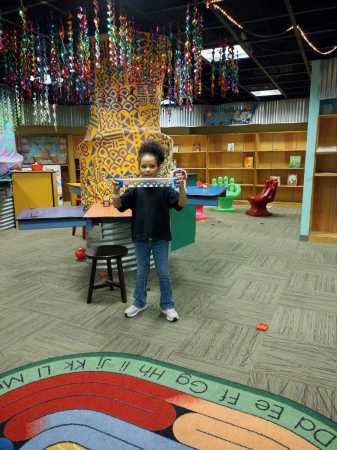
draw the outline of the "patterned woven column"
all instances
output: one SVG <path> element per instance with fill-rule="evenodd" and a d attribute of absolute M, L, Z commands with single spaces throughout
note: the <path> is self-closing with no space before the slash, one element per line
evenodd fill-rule
<path fill-rule="evenodd" d="M 95 97 L 91 112 L 90 120 L 85 139 L 80 146 L 81 179 L 82 189 L 82 204 L 86 208 L 94 203 L 101 202 L 110 190 L 105 180 L 107 175 L 127 177 L 136 175 L 138 171 L 137 151 L 143 142 L 150 139 L 160 142 L 167 150 L 167 157 L 162 170 L 162 175 L 167 176 L 171 166 L 171 156 L 172 142 L 171 138 L 161 132 L 159 123 L 160 117 L 160 101 L 162 96 L 163 80 L 164 75 L 160 63 L 145 58 L 141 61 L 142 66 L 151 64 L 151 80 L 130 81 L 129 77 L 124 73 L 119 74 L 110 70 L 107 44 L 105 40 L 102 50 L 104 57 L 101 67 L 96 73 L 95 92 Z M 144 34 L 143 46 L 149 45 L 149 35 Z"/>

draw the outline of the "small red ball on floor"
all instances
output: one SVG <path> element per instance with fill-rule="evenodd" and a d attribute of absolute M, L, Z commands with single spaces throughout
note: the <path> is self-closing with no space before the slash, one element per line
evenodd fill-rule
<path fill-rule="evenodd" d="M 80 247 L 75 250 L 74 254 L 78 261 L 82 261 L 85 260 L 86 256 L 85 251 L 86 253 L 86 249 L 81 247 Z"/>
<path fill-rule="evenodd" d="M 269 325 L 267 323 L 261 322 L 256 325 L 256 329 L 259 331 L 267 331 L 269 327 Z"/>

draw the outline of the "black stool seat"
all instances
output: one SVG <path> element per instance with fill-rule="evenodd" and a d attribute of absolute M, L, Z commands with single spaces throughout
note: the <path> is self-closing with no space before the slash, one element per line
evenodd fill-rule
<path fill-rule="evenodd" d="M 104 245 L 99 247 L 87 248 L 86 252 L 86 256 L 92 260 L 92 264 L 90 280 L 87 301 L 87 303 L 91 303 L 93 290 L 101 288 L 108 287 L 112 290 L 116 287 L 120 288 L 121 292 L 122 302 L 126 303 L 127 299 L 124 276 L 122 261 L 122 257 L 126 256 L 128 253 L 127 247 L 116 245 Z M 108 279 L 103 283 L 96 285 L 94 284 L 95 280 L 97 261 L 100 260 L 106 260 L 108 272 Z M 119 282 L 115 283 L 113 279 L 111 260 L 116 258 Z"/>
<path fill-rule="evenodd" d="M 100 260 L 110 258 L 110 259 L 118 257 L 118 256 L 123 257 L 127 255 L 128 251 L 127 247 L 126 247 L 119 245 L 105 245 L 101 246 L 92 248 L 87 248 L 86 251 L 86 256 L 89 258 L 96 258 Z"/>

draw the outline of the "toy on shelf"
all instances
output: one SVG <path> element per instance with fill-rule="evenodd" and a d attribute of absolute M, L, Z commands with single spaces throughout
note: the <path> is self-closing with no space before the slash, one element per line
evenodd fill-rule
<path fill-rule="evenodd" d="M 207 214 L 204 211 L 204 205 L 197 205 L 196 208 L 196 220 L 199 221 L 207 220 L 208 218 Z M 207 188 L 207 183 L 204 183 L 197 181 L 196 186 L 198 187 L 202 187 Z"/>
<path fill-rule="evenodd" d="M 251 205 L 250 209 L 245 213 L 249 215 L 255 217 L 268 216 L 272 215 L 266 208 L 267 204 L 273 201 L 275 197 L 278 185 L 278 181 L 274 179 L 270 179 L 266 181 L 264 187 L 260 193 L 249 197 L 248 200 Z"/>
<path fill-rule="evenodd" d="M 233 200 L 239 197 L 241 193 L 241 185 L 235 182 L 233 177 L 230 178 L 229 183 L 226 175 L 223 179 L 223 185 L 226 189 L 226 197 L 218 197 L 218 204 L 216 210 L 220 212 L 232 212 L 236 210 L 233 206 Z M 222 177 L 218 177 L 218 179 Z"/>

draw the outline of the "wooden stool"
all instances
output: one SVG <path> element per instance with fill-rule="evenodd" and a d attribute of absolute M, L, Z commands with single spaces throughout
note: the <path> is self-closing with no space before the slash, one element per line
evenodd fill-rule
<path fill-rule="evenodd" d="M 122 261 L 122 257 L 128 255 L 128 251 L 127 247 L 116 245 L 105 245 L 94 248 L 88 248 L 86 251 L 86 256 L 92 260 L 92 264 L 90 280 L 87 301 L 87 303 L 91 303 L 93 290 L 105 287 L 110 287 L 111 290 L 118 286 L 121 290 L 122 302 L 126 303 L 127 299 Z M 108 280 L 98 285 L 94 285 L 96 270 L 97 260 L 106 260 L 108 272 Z M 118 271 L 119 283 L 114 283 L 113 278 L 111 260 L 116 258 L 117 267 Z"/>

